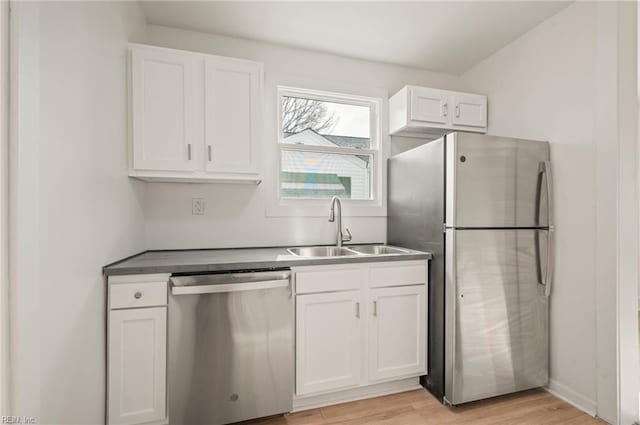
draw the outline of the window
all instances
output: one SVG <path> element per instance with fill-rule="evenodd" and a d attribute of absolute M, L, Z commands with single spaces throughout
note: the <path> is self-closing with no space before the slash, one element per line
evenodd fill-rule
<path fill-rule="evenodd" d="M 278 87 L 279 151 L 279 200 L 313 200 L 326 199 L 336 195 L 343 199 L 358 201 L 371 201 L 377 198 L 379 146 L 378 99 L 309 90 Z"/>

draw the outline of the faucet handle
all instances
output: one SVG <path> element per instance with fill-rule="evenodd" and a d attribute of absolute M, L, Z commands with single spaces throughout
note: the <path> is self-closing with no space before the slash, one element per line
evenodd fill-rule
<path fill-rule="evenodd" d="M 345 230 L 347 234 L 347 236 L 342 236 L 342 241 L 344 242 L 348 242 L 352 240 L 352 235 L 349 229 L 350 228 L 345 228 Z"/>

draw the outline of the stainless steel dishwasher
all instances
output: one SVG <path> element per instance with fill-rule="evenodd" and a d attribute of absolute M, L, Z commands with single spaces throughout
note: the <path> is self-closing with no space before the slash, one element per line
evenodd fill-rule
<path fill-rule="evenodd" d="M 293 317 L 290 271 L 279 271 L 215 274 L 191 276 L 175 276 L 171 278 L 171 295 L 169 305 L 169 422 L 173 425 L 219 425 L 292 411 L 293 393 Z"/>

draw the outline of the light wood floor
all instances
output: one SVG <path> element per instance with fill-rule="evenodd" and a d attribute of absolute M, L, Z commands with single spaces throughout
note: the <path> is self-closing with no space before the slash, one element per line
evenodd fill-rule
<path fill-rule="evenodd" d="M 294 425 L 324 425 L 328 424 L 343 425 L 437 425 L 460 424 L 487 425 L 506 425 L 510 424 L 527 425 L 550 424 L 575 425 L 590 424 L 603 425 L 603 422 L 584 413 L 543 390 L 534 390 L 467 404 L 456 408 L 445 407 L 424 390 L 416 390 L 408 392 L 310 410 L 292 414 L 285 417 L 275 417 L 247 422 L 252 424 L 271 425 L 287 424 Z"/>

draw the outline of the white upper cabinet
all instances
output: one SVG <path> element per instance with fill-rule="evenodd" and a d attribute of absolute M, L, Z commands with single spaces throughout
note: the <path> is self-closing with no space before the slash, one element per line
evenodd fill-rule
<path fill-rule="evenodd" d="M 151 181 L 224 182 L 257 183 L 261 181 L 259 158 L 263 101 L 263 65 L 257 62 L 156 47 L 131 44 L 131 108 L 132 118 L 130 176 Z"/>
<path fill-rule="evenodd" d="M 414 86 L 406 86 L 389 99 L 390 134 L 427 138 L 436 138 L 450 131 L 467 131 L 485 133 L 487 128 L 487 96 Z"/>
<path fill-rule="evenodd" d="M 429 123 L 446 124 L 448 120 L 448 110 L 449 92 L 442 90 L 432 89 L 417 87 L 413 89 L 410 99 L 411 104 L 410 107 L 411 120 Z"/>
<path fill-rule="evenodd" d="M 241 173 L 251 172 L 258 173 L 258 141 L 261 110 L 260 99 L 262 68 L 261 64 L 225 58 L 207 58 L 205 68 L 206 102 L 206 111 L 205 122 L 207 159 L 206 172 Z"/>
<path fill-rule="evenodd" d="M 199 139 L 201 135 L 198 129 L 197 105 L 202 87 L 198 78 L 199 66 L 198 60 L 191 55 L 157 50 L 143 50 L 135 48 L 132 51 L 132 119 L 133 145 L 133 168 L 137 170 L 170 171 L 194 171 L 198 165 L 195 156 L 198 152 L 194 150 L 201 143 Z"/>
<path fill-rule="evenodd" d="M 452 124 L 456 127 L 473 127 L 482 129 L 486 132 L 487 120 L 487 108 L 486 110 L 487 100 L 485 96 L 461 93 L 455 93 L 451 95 L 451 104 L 454 106 L 452 118 L 451 116 Z"/>

